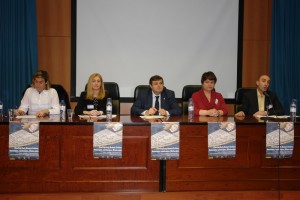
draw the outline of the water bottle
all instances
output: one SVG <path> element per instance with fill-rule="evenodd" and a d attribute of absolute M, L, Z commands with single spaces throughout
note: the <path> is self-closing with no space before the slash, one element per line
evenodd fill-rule
<path fill-rule="evenodd" d="M 0 101 L 0 119 L 4 118 L 3 117 L 3 104 L 1 100 Z"/>
<path fill-rule="evenodd" d="M 194 115 L 194 106 L 192 98 L 189 99 L 188 108 L 188 119 L 193 119 Z"/>
<path fill-rule="evenodd" d="M 297 100 L 296 99 L 292 99 L 292 101 L 290 105 L 290 117 L 293 122 L 296 118 L 297 106 Z"/>
<path fill-rule="evenodd" d="M 111 98 L 107 98 L 106 111 L 106 117 L 107 121 L 110 121 L 112 118 L 112 99 Z"/>
<path fill-rule="evenodd" d="M 65 119 L 66 113 L 66 105 L 64 101 L 65 100 L 61 100 L 60 105 L 60 115 L 62 119 Z"/>

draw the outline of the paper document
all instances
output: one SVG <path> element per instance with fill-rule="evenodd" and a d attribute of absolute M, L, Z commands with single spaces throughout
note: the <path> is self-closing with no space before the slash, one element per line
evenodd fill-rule
<path fill-rule="evenodd" d="M 34 115 L 19 115 L 15 117 L 18 119 L 29 119 L 36 118 L 36 116 Z"/>
<path fill-rule="evenodd" d="M 257 115 L 258 118 L 264 118 L 265 117 L 272 118 L 277 119 L 275 118 L 280 119 L 286 119 L 290 117 L 291 116 L 285 115 L 280 116 L 272 115 L 267 116 Z"/>
<path fill-rule="evenodd" d="M 106 119 L 106 115 L 93 116 L 91 115 L 78 115 L 80 118 L 85 119 L 95 118 L 100 119 Z M 118 115 L 112 115 L 112 118 L 114 118 Z"/>
<path fill-rule="evenodd" d="M 139 116 L 143 119 L 158 119 L 165 118 L 165 116 L 157 115 L 151 115 L 149 116 Z"/>

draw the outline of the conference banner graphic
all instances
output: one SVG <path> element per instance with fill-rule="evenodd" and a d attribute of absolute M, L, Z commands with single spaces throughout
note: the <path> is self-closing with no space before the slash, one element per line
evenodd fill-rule
<path fill-rule="evenodd" d="M 294 146 L 294 123 L 292 122 L 267 122 L 266 125 L 266 158 L 288 158 L 292 157 Z"/>
<path fill-rule="evenodd" d="M 179 147 L 180 129 L 179 122 L 159 122 L 157 123 L 151 123 L 151 159 L 156 160 L 178 160 L 179 158 Z"/>
<path fill-rule="evenodd" d="M 208 122 L 208 157 L 209 159 L 220 158 L 231 158 L 236 156 L 236 126 L 235 122 Z"/>
<path fill-rule="evenodd" d="M 38 160 L 39 158 L 39 122 L 32 121 L 30 122 L 15 122 L 11 121 L 13 122 L 9 122 L 9 159 L 14 160 L 18 159 L 19 160 Z"/>
<path fill-rule="evenodd" d="M 93 154 L 94 158 L 111 159 L 122 159 L 122 149 L 123 127 L 123 123 L 117 122 L 94 122 L 93 127 L 94 131 L 93 136 Z"/>

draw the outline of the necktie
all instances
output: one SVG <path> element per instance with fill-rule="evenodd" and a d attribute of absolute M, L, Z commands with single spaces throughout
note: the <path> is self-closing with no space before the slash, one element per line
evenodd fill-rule
<path fill-rule="evenodd" d="M 155 104 L 155 108 L 158 110 L 159 110 L 159 100 L 158 102 L 159 96 L 154 96 L 156 97 Z M 157 111 L 155 114 L 157 115 L 160 113 Z"/>

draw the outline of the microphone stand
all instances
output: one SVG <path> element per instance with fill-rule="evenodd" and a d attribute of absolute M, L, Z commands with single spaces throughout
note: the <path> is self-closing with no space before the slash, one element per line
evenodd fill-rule
<path fill-rule="evenodd" d="M 269 93 L 265 91 L 265 92 L 262 93 L 266 96 L 265 97 L 269 98 L 268 99 L 270 104 L 268 105 L 267 106 L 267 117 L 269 114 L 269 110 L 271 105 L 271 110 L 273 107 L 275 117 L 277 117 L 277 113 L 275 107 L 274 109 L 274 105 L 271 99 L 269 94 L 267 94 Z"/>
<path fill-rule="evenodd" d="M 277 165 L 277 174 L 278 182 L 277 180 L 278 194 L 278 199 L 280 199 L 280 192 L 281 194 L 280 187 L 280 159 L 281 155 L 280 157 L 281 151 L 281 143 L 280 134 L 281 132 L 280 127 L 280 123 L 278 122 L 279 133 L 277 134 L 279 134 L 278 139 L 278 150 Z"/>
<path fill-rule="evenodd" d="M 280 128 L 280 122 L 276 122 L 278 123 L 278 148 L 277 165 L 277 179 L 278 195 L 278 199 L 280 199 L 280 192 L 281 194 L 280 187 L 280 158 L 281 148 L 280 133 L 281 135 Z M 274 105 L 275 104 L 273 104 L 271 99 L 268 93 L 267 92 L 268 91 L 263 92 L 263 93 L 269 100 L 270 104 L 272 107 L 274 111 L 275 118 L 277 118 L 276 108 L 275 110 Z M 269 107 L 271 106 L 267 105 L 267 119 L 270 117 L 268 117 L 269 115 Z"/>

